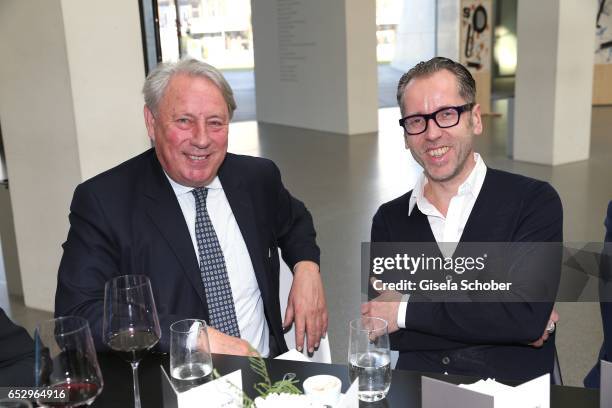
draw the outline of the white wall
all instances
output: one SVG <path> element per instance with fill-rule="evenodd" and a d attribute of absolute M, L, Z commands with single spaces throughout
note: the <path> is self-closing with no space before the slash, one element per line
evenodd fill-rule
<path fill-rule="evenodd" d="M 375 2 L 368 0 L 255 0 L 252 9 L 255 61 L 255 77 L 257 117 L 259 121 L 344 134 L 373 132 L 377 130 L 377 94 Z"/>
<path fill-rule="evenodd" d="M 376 18 L 375 7 L 368 4 L 368 0 L 347 0 L 345 4 L 346 14 L 345 36 L 346 40 L 345 50 L 346 54 L 346 70 L 348 113 L 348 134 L 355 134 L 378 131 L 378 91 L 376 43 Z"/>
<path fill-rule="evenodd" d="M 142 119 L 143 99 L 140 93 L 145 76 L 138 1 L 106 0 L 62 0 L 62 8 L 75 118 L 82 179 L 87 179 L 121 162 L 148 147 L 146 134 Z"/>
<path fill-rule="evenodd" d="M 0 269 L 4 268 L 0 273 L 0 281 L 4 281 L 9 295 L 23 296 L 23 290 L 18 262 L 17 249 L 14 227 L 14 217 L 13 217 L 9 191 L 5 185 L 0 185 L 0 246 L 1 250 L 0 255 Z"/>
<path fill-rule="evenodd" d="M 61 254 L 61 244 L 67 235 L 69 206 L 75 186 L 85 179 L 144 150 L 148 146 L 141 116 L 142 98 L 138 92 L 144 78 L 144 71 L 137 2 L 82 0 L 3 0 L 0 4 L 0 109 L 19 260 L 26 306 L 48 310 L 53 310 L 57 270 Z"/>

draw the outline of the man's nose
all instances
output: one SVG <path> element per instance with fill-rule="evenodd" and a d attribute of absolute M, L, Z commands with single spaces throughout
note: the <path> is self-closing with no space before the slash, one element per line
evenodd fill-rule
<path fill-rule="evenodd" d="M 195 129 L 192 139 L 192 143 L 196 146 L 201 148 L 205 148 L 209 144 L 210 140 L 205 120 L 198 120 Z"/>
<path fill-rule="evenodd" d="M 433 117 L 428 119 L 426 132 L 425 130 L 424 135 L 425 138 L 430 140 L 434 140 L 440 137 L 442 132 L 441 128 L 440 128 L 436 122 Z"/>

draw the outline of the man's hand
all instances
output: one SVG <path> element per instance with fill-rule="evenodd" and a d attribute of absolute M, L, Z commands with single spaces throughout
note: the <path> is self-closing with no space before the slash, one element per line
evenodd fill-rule
<path fill-rule="evenodd" d="M 554 327 L 559 320 L 559 316 L 555 309 L 553 309 L 550 316 L 547 326 L 545 327 L 543 335 L 539 339 L 534 342 L 529 344 L 531 346 L 537 348 L 542 347 L 544 343 L 554 331 Z M 549 329 L 552 328 L 552 330 Z"/>
<path fill-rule="evenodd" d="M 380 295 L 371 301 L 361 305 L 361 315 L 364 317 L 377 317 L 386 320 L 388 324 L 388 332 L 392 333 L 399 330 L 397 322 L 398 312 L 402 294 L 396 291 L 377 291 Z"/>
<path fill-rule="evenodd" d="M 310 261 L 301 261 L 294 266 L 293 281 L 289 295 L 283 326 L 285 328 L 289 327 L 293 322 L 295 324 L 296 346 L 298 351 L 302 351 L 304 344 L 304 335 L 307 335 L 308 352 L 313 353 L 315 349 L 319 347 L 320 339 L 327 331 L 328 317 L 325 295 L 318 265 Z"/>
<path fill-rule="evenodd" d="M 259 353 L 245 340 L 225 334 L 210 326 L 208 326 L 207 331 L 209 339 L 210 347 L 212 353 L 237 355 L 242 356 L 259 356 Z"/>

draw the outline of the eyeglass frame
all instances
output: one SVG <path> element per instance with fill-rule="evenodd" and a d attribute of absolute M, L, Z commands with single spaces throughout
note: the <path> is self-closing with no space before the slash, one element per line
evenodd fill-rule
<path fill-rule="evenodd" d="M 471 111 L 471 110 L 475 105 L 474 101 L 463 105 L 457 106 L 450 106 L 444 107 L 434 112 L 427 114 L 416 114 L 407 116 L 399 120 L 399 124 L 408 135 L 413 136 L 421 134 L 427 131 L 430 119 L 433 119 L 436 124 L 439 128 L 450 128 L 456 126 L 459 122 L 461 118 L 461 114 L 467 111 Z M 441 112 L 449 109 L 455 110 L 457 113 L 457 122 L 452 125 L 446 126 L 441 126 L 436 119 L 436 115 Z M 424 129 L 420 132 L 416 133 L 411 133 L 405 128 L 404 123 L 409 119 L 415 117 L 423 117 L 425 120 L 425 125 Z"/>

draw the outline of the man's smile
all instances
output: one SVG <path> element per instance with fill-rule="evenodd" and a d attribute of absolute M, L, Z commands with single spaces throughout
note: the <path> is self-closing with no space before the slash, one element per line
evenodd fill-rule
<path fill-rule="evenodd" d="M 426 152 L 430 157 L 437 158 L 441 157 L 446 153 L 449 151 L 450 147 L 446 146 L 442 146 L 434 149 L 427 149 Z"/>

